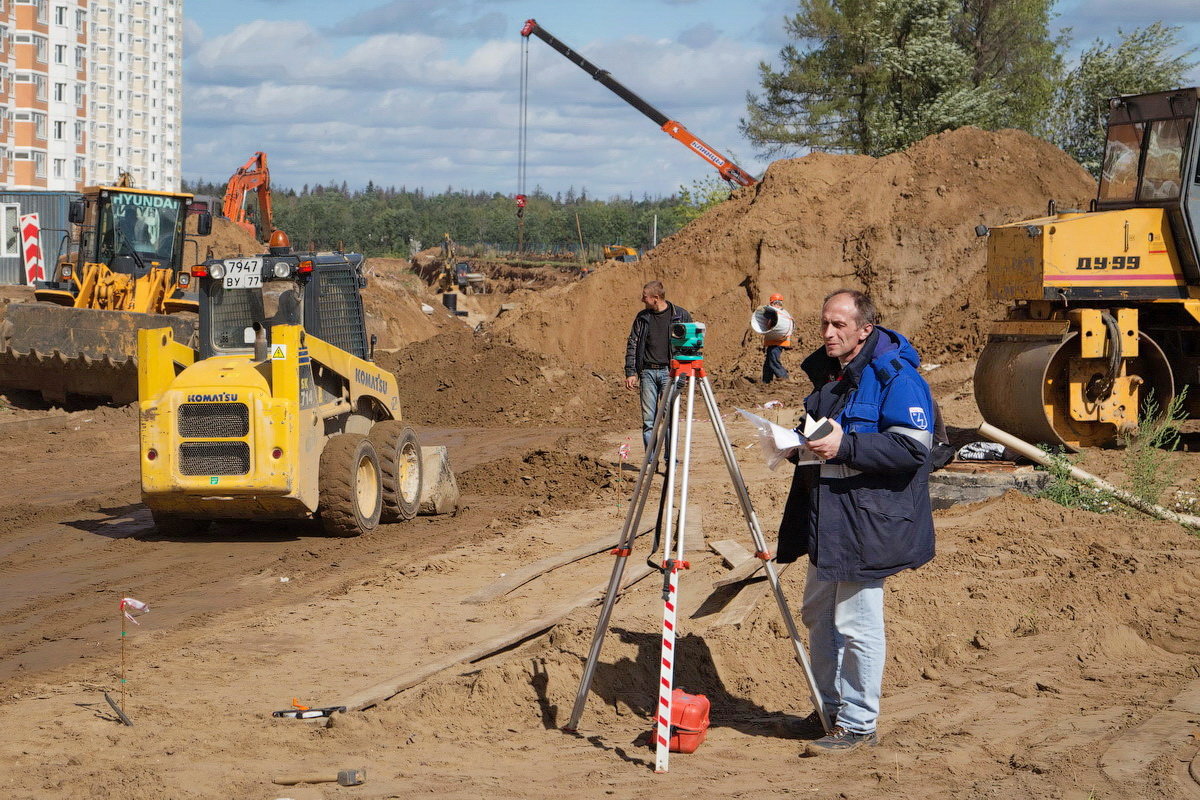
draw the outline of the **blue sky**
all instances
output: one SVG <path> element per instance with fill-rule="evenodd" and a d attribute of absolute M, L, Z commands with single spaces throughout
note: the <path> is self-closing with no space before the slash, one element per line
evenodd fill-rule
<path fill-rule="evenodd" d="M 757 90 L 759 61 L 774 61 L 784 42 L 781 20 L 795 10 L 795 0 L 558 0 L 187 0 L 185 6 L 184 177 L 222 182 L 257 149 L 268 153 L 274 185 L 287 186 L 347 181 L 353 187 L 376 184 L 515 192 L 521 24 L 529 17 L 749 171 L 758 174 L 767 166 L 737 131 L 747 92 Z M 585 188 L 594 196 L 664 194 L 714 173 L 709 166 L 540 40 L 530 39 L 528 182 L 553 192 Z M 1127 0 L 1070 0 L 1059 3 L 1060 22 L 1069 22 L 1077 45 L 1158 19 L 1183 26 L 1186 39 L 1200 43 L 1199 0 L 1144 0 L 1130 23 Z"/>

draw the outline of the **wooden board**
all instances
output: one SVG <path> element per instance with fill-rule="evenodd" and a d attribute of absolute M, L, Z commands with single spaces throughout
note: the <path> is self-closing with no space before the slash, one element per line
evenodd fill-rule
<path fill-rule="evenodd" d="M 392 678 L 362 690 L 335 704 L 346 706 L 348 710 L 363 710 L 383 702 L 395 695 L 441 672 L 459 665 L 478 661 L 493 653 L 500 651 L 551 628 L 570 613 L 581 606 L 600 603 L 609 585 L 607 581 L 593 587 L 542 615 L 508 631 L 425 664 L 416 666 Z M 656 570 L 643 563 L 628 571 L 621 585 L 623 591 Z"/>
<path fill-rule="evenodd" d="M 561 553 L 549 556 L 519 569 L 509 574 L 502 579 L 486 586 L 463 600 L 464 603 L 479 604 L 484 603 L 507 594 L 546 573 L 589 556 L 616 548 L 619 542 L 619 536 L 608 535 Z M 652 527 L 640 532 L 635 539 L 653 531 Z"/>
<path fill-rule="evenodd" d="M 723 559 L 727 567 L 736 568 L 742 564 L 754 558 L 752 553 L 735 540 L 720 540 L 709 543 L 709 547 Z"/>
<path fill-rule="evenodd" d="M 758 580 L 744 585 L 736 596 L 725 607 L 713 622 L 713 626 L 730 625 L 737 627 L 743 624 L 745 620 L 763 598 L 771 594 L 770 582 L 764 572 Z M 776 574 L 781 578 L 791 564 L 786 563 L 781 565 L 776 565 Z"/>

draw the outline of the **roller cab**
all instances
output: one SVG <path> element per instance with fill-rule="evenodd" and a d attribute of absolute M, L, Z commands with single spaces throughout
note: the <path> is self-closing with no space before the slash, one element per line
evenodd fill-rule
<path fill-rule="evenodd" d="M 1182 387 L 1188 390 L 1187 414 L 1200 415 L 1200 279 L 1200 256 L 1195 233 L 1200 227 L 1200 186 L 1197 181 L 1197 89 L 1116 98 L 1111 103 L 1106 148 L 1098 194 L 1088 210 L 1057 211 L 1052 202 L 1046 216 L 980 230 L 988 236 L 986 273 L 989 297 L 1009 303 L 1007 318 L 992 325 L 975 373 L 975 396 L 987 422 L 1027 440 L 1072 448 L 1113 444 L 1137 426 L 1149 400 L 1163 409 Z"/>

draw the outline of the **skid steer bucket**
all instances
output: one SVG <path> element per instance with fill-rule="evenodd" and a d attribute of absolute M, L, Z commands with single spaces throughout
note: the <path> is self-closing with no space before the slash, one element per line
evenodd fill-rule
<path fill-rule="evenodd" d="M 121 404 L 137 401 L 137 372 L 136 368 L 137 334 L 138 329 L 170 327 L 177 341 L 187 344 L 192 342 L 196 323 L 194 314 L 165 315 L 66 307 L 43 303 L 16 303 L 8 306 L 0 328 L 0 390 L 16 389 L 39 392 L 47 402 L 63 403 L 72 395 Z"/>

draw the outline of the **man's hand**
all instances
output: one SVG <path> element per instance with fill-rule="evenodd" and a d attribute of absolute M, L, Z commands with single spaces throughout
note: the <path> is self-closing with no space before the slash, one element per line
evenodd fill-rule
<path fill-rule="evenodd" d="M 835 457 L 839 451 L 843 436 L 843 429 L 837 421 L 830 419 L 830 423 L 833 427 L 832 431 L 821 439 L 809 440 L 807 444 L 810 450 L 820 457 L 827 460 Z"/>
<path fill-rule="evenodd" d="M 638 376 L 634 375 L 625 378 L 625 384 L 627 388 L 632 390 L 638 388 L 639 381 Z"/>

